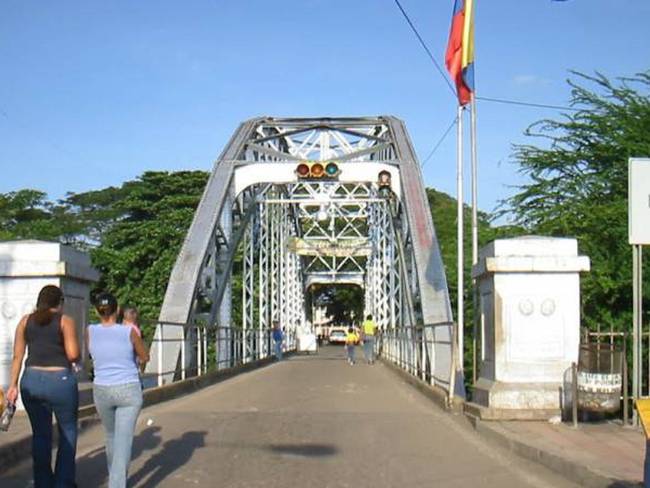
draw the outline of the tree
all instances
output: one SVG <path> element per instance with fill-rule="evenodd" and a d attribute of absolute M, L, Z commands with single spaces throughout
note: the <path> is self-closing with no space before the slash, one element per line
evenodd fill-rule
<path fill-rule="evenodd" d="M 24 189 L 0 195 L 0 240 L 30 239 L 51 240 L 60 241 L 64 243 L 70 243 L 74 241 L 74 235 L 83 228 L 68 214 L 66 206 L 60 203 L 56 204 L 47 200 L 45 193 L 37 190 Z"/>
<path fill-rule="evenodd" d="M 613 82 L 601 74 L 587 75 L 573 72 L 577 80 L 568 80 L 571 90 L 571 104 L 577 111 L 564 114 L 560 120 L 543 119 L 527 129 L 526 135 L 545 143 L 543 148 L 531 144 L 515 146 L 514 156 L 520 172 L 529 177 L 529 182 L 519 187 L 519 192 L 504 202 L 500 212 L 510 214 L 516 223 L 531 233 L 552 236 L 570 236 L 578 239 L 580 251 L 591 258 L 591 272 L 583 276 L 582 283 L 584 322 L 591 330 L 603 327 L 619 330 L 628 329 L 631 322 L 631 251 L 627 238 L 627 161 L 630 156 L 650 156 L 650 71 Z"/>
<path fill-rule="evenodd" d="M 201 196 L 209 175 L 202 171 L 146 172 L 136 180 L 126 182 L 118 189 L 111 188 L 95 192 L 69 196 L 68 201 L 75 204 L 75 210 L 85 220 L 89 236 L 102 242 L 90 250 L 92 262 L 101 272 L 101 278 L 97 288 L 109 290 L 116 294 L 122 303 L 136 304 L 144 317 L 157 317 L 163 300 L 169 276 Z"/>

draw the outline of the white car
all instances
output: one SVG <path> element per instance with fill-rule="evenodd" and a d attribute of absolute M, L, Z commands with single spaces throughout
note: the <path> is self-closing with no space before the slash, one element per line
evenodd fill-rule
<path fill-rule="evenodd" d="M 332 329 L 329 334 L 328 340 L 329 344 L 345 344 L 346 340 L 346 333 L 345 329 Z"/>

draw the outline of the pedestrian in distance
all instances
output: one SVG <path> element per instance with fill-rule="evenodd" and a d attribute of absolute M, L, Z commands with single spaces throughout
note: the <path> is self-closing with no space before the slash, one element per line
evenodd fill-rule
<path fill-rule="evenodd" d="M 283 332 L 280 327 L 278 321 L 273 321 L 272 340 L 273 338 L 275 356 L 277 361 L 281 361 L 283 358 L 283 346 L 284 336 Z"/>
<path fill-rule="evenodd" d="M 105 432 L 106 440 L 106 453 L 109 479 L 108 488 L 125 488 L 126 484 L 136 422 L 143 403 L 142 391 L 136 357 L 143 364 L 149 360 L 149 355 L 141 338 L 133 328 L 120 325 L 116 322 L 118 305 L 116 298 L 108 293 L 102 293 L 95 299 L 95 307 L 100 318 L 100 323 L 89 325 L 86 338 L 93 361 L 95 374 L 93 388 L 94 402 Z"/>
<path fill-rule="evenodd" d="M 377 327 L 375 323 L 371 314 L 368 314 L 365 320 L 362 325 L 364 355 L 365 359 L 368 364 L 374 364 L 375 359 L 374 354 L 375 342 Z"/>
<path fill-rule="evenodd" d="M 48 284 L 40 290 L 34 312 L 21 318 L 16 330 L 10 385 L 7 392 L 7 401 L 14 406 L 18 398 L 18 382 L 26 349 L 25 370 L 20 381 L 20 393 L 31 424 L 32 436 L 33 479 L 35 488 L 75 487 L 78 404 L 78 385 L 75 371 L 79 353 L 75 321 L 63 312 L 64 296 L 60 288 Z M 52 446 L 52 413 L 56 419 L 58 434 L 58 445 L 54 472 L 51 465 Z"/>
<path fill-rule="evenodd" d="M 359 338 L 357 334 L 352 326 L 350 326 L 347 331 L 346 338 L 345 346 L 347 355 L 347 360 L 350 365 L 354 365 L 355 361 L 355 347 L 359 340 Z"/>

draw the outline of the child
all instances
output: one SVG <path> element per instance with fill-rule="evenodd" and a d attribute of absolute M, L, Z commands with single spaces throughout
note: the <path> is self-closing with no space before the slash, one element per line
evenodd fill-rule
<path fill-rule="evenodd" d="M 349 327 L 347 331 L 345 345 L 346 343 L 347 360 L 350 365 L 354 365 L 354 359 L 355 347 L 359 339 L 359 338 L 355 331 L 353 327 Z"/>

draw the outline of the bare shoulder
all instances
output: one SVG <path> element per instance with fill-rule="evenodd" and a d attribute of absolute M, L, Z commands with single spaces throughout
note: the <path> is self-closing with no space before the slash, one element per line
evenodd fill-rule
<path fill-rule="evenodd" d="M 75 324 L 75 320 L 71 316 L 64 314 L 62 314 L 61 319 L 61 325 L 64 326 L 72 325 L 73 327 Z"/>

